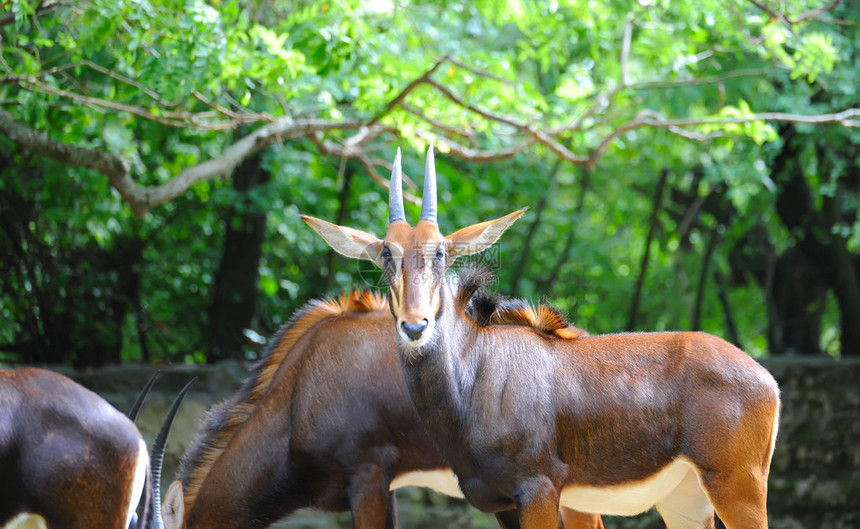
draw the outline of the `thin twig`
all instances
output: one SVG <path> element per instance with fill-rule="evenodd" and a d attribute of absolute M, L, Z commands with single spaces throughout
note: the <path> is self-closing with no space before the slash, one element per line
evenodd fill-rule
<path fill-rule="evenodd" d="M 193 113 L 185 111 L 173 111 L 167 112 L 162 115 L 154 115 L 148 109 L 84 95 L 52 87 L 32 77 L 20 79 L 19 84 L 23 87 L 34 87 L 44 92 L 85 104 L 129 113 L 148 120 L 167 126 L 177 128 L 188 128 L 190 123 L 196 129 L 208 131 L 216 131 L 231 130 L 242 124 L 271 120 L 271 118 L 261 114 L 253 115 L 240 120 L 220 121 L 203 121 L 214 118 L 216 114 L 212 112 Z"/>
<path fill-rule="evenodd" d="M 833 10 L 839 5 L 840 0 L 832 0 L 823 6 L 818 7 L 801 14 L 795 18 L 790 18 L 784 13 L 767 5 L 767 4 L 759 0 L 748 0 L 754 5 L 767 13 L 773 18 L 779 20 L 788 26 L 793 26 L 801 23 L 807 20 L 815 18 L 826 12 Z"/>
<path fill-rule="evenodd" d="M 445 62 L 450 58 L 446 55 L 440 59 L 429 69 L 423 74 L 409 83 L 400 93 L 387 104 L 385 109 L 379 113 L 366 124 L 371 127 L 388 114 L 414 90 L 418 86 L 423 83 L 430 80 L 434 72 Z"/>
<path fill-rule="evenodd" d="M 509 80 L 487 71 L 468 64 L 462 61 L 449 56 L 448 61 L 479 76 L 491 79 L 510 86 L 516 86 L 517 84 L 515 81 Z"/>
<path fill-rule="evenodd" d="M 474 130 L 467 126 L 466 129 L 459 129 L 446 124 L 436 119 L 429 117 L 424 112 L 413 106 L 405 102 L 401 102 L 401 107 L 408 112 L 431 124 L 435 128 L 446 132 L 452 135 L 460 136 L 470 141 L 474 147 L 476 144 Z"/>
<path fill-rule="evenodd" d="M 463 99 L 456 95 L 449 89 L 443 85 L 432 79 L 428 79 L 426 82 L 433 87 L 448 99 L 459 106 L 472 112 L 488 120 L 497 122 L 511 126 L 519 130 L 524 130 L 527 126 L 511 117 L 495 113 L 491 111 L 483 109 L 467 103 Z"/>
<path fill-rule="evenodd" d="M 839 124 L 846 127 L 855 127 L 860 126 L 860 108 L 854 108 L 835 113 L 810 115 L 776 112 L 761 113 L 743 117 L 697 118 L 666 120 L 654 111 L 648 110 L 640 112 L 634 119 L 618 127 L 605 137 L 589 158 L 589 164 L 593 165 L 598 157 L 603 153 L 616 138 L 629 131 L 640 127 L 666 128 L 678 135 L 680 129 L 687 127 L 709 125 L 743 124 L 758 121 L 797 123 L 821 125 L 826 124 Z M 704 136 L 696 137 L 688 132 L 690 139 L 708 139 L 715 136 Z"/>

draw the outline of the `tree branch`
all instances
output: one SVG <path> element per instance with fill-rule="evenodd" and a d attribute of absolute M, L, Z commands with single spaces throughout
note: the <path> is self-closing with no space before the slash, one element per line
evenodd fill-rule
<path fill-rule="evenodd" d="M 212 122 L 203 121 L 217 116 L 215 112 L 194 113 L 186 111 L 175 111 L 167 112 L 163 115 L 154 115 L 148 109 L 75 93 L 50 86 L 31 76 L 18 81 L 23 88 L 27 88 L 27 85 L 37 88 L 44 92 L 85 104 L 129 113 L 134 115 L 169 127 L 180 128 L 188 127 L 190 122 L 198 130 L 215 131 L 232 130 L 240 125 L 262 121 L 270 121 L 272 117 L 264 114 L 241 115 L 241 119 L 232 119 L 228 121 Z"/>
<path fill-rule="evenodd" d="M 840 0 L 832 0 L 823 6 L 810 10 L 802 14 L 795 18 L 790 18 L 784 13 L 776 9 L 772 8 L 762 1 L 758 0 L 748 0 L 755 6 L 768 14 L 773 18 L 779 20 L 788 26 L 792 26 L 817 17 L 824 13 L 832 10 L 839 5 Z"/>
<path fill-rule="evenodd" d="M 643 127 L 664 128 L 682 136 L 700 141 L 726 135 L 723 131 L 718 131 L 703 135 L 683 130 L 686 127 L 709 125 L 742 124 L 758 121 L 813 124 L 817 125 L 826 124 L 839 124 L 846 127 L 853 127 L 860 126 L 860 108 L 854 108 L 835 113 L 810 115 L 776 112 L 760 113 L 742 117 L 704 118 L 692 118 L 672 120 L 666 120 L 654 111 L 648 110 L 641 111 L 634 119 L 617 127 L 602 140 L 589 157 L 589 164 L 593 165 L 615 139 L 628 131 Z"/>
<path fill-rule="evenodd" d="M 374 125 L 405 99 L 410 93 L 422 83 L 431 81 L 431 77 L 440 66 L 450 58 L 446 55 L 440 59 L 429 69 L 423 74 L 409 83 L 400 93 L 387 104 L 386 108 L 379 113 L 367 123 L 368 127 Z"/>
<path fill-rule="evenodd" d="M 35 10 L 35 16 L 37 17 L 48 13 L 65 4 L 72 4 L 72 2 L 67 0 L 45 0 L 38 5 Z M 11 13 L 6 13 L 0 16 L 0 27 L 4 27 L 15 22 L 15 14 L 10 12 Z"/>
<path fill-rule="evenodd" d="M 516 86 L 516 82 L 504 78 L 492 73 L 468 64 L 453 57 L 449 57 L 448 61 L 458 66 L 479 76 L 491 79 L 510 86 Z"/>
<path fill-rule="evenodd" d="M 58 161 L 72 165 L 96 170 L 113 179 L 128 172 L 130 167 L 123 159 L 100 150 L 84 148 L 63 143 L 52 139 L 45 133 L 32 128 L 15 119 L 11 114 L 0 108 L 0 133 L 4 134 L 14 143 L 24 148 Z"/>
<path fill-rule="evenodd" d="M 316 132 L 359 128 L 360 123 L 356 121 L 333 121 L 317 119 L 293 120 L 287 117 L 280 118 L 244 137 L 225 150 L 222 155 L 189 168 L 160 185 L 152 187 L 141 186 L 132 178 L 128 164 L 117 156 L 98 150 L 73 146 L 51 138 L 46 134 L 14 119 L 12 115 L 0 108 L 0 132 L 20 146 L 61 162 L 98 171 L 107 176 L 111 184 L 132 208 L 137 216 L 143 216 L 150 209 L 173 199 L 181 194 L 196 182 L 227 174 L 246 158 L 280 139 L 292 139 L 309 136 Z"/>
<path fill-rule="evenodd" d="M 494 112 L 476 107 L 467 103 L 445 86 L 432 79 L 427 79 L 425 82 L 433 87 L 445 97 L 457 105 L 488 120 L 508 125 L 518 130 L 526 129 L 526 125 L 510 117 L 495 113 Z"/>

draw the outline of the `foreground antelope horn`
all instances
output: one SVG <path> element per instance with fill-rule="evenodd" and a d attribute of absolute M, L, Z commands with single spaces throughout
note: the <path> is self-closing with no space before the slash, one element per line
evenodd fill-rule
<path fill-rule="evenodd" d="M 152 448 L 150 457 L 151 471 L 146 493 L 151 497 L 149 503 L 152 507 L 147 512 L 143 524 L 139 529 L 163 529 L 163 523 L 161 515 L 161 502 L 160 483 L 164 453 L 169 432 L 179 408 L 186 395 L 198 377 L 194 377 L 188 382 L 175 399 L 156 437 Z"/>
<path fill-rule="evenodd" d="M 160 373 L 158 370 L 150 377 L 132 407 L 128 413 L 128 417 L 132 422 L 136 423 L 138 416 L 143 405 Z M 148 475 L 144 487 L 144 493 L 141 497 L 138 507 L 140 514 L 140 518 L 146 519 L 151 505 L 151 490 L 149 481 L 150 479 Z M 138 513 L 134 513 L 129 524 L 129 529 L 138 529 Z"/>

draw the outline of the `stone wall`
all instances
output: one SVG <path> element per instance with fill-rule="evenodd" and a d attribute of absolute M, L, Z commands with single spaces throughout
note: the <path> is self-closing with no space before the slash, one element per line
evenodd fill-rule
<path fill-rule="evenodd" d="M 783 412 L 770 480 L 769 511 L 772 529 L 792 529 L 826 527 L 832 529 L 860 527 L 860 360 L 780 358 L 763 362 L 778 380 L 782 389 Z M 139 422 L 145 437 L 150 443 L 174 396 L 193 375 L 199 377 L 180 413 L 169 441 L 164 474 L 165 487 L 172 480 L 178 460 L 192 438 L 206 408 L 232 395 L 248 374 L 248 365 L 237 363 L 225 363 L 214 366 L 180 366 L 164 368 L 154 391 L 142 412 Z M 491 527 L 495 525 L 491 518 L 478 514 L 461 503 L 418 490 L 405 490 L 398 493 L 401 526 L 405 528 L 456 527 Z M 65 373 L 103 396 L 122 411 L 128 410 L 153 370 L 149 367 L 118 366 L 87 373 Z M 282 527 L 348 527 L 348 517 L 299 512 Z M 652 511 L 636 518 L 606 518 L 606 528 L 664 527 Z"/>

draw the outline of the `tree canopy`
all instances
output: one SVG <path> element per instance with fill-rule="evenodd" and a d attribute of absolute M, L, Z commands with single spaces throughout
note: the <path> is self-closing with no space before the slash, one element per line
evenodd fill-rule
<path fill-rule="evenodd" d="M 860 5 L 839 0 L 565 1 L 550 2 L 201 0 L 7 0 L 0 3 L 0 313 L 0 360 L 70 362 L 85 366 L 138 358 L 148 361 L 202 361 L 255 355 L 255 347 L 308 299 L 379 284 L 376 271 L 333 255 L 298 219 L 299 211 L 379 233 L 384 229 L 388 173 L 396 145 L 404 150 L 407 214 L 416 215 L 424 151 L 432 141 L 437 151 L 442 232 L 530 205 L 531 211 L 483 260 L 497 270 L 499 291 L 552 302 L 589 332 L 702 329 L 736 342 L 752 354 L 860 354 L 860 131 Z"/>

